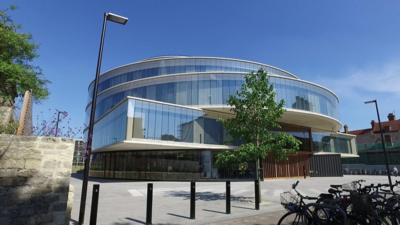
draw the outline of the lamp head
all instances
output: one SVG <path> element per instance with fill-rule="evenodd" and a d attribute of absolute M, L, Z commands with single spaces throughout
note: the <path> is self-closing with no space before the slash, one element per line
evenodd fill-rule
<path fill-rule="evenodd" d="M 365 101 L 364 104 L 376 103 L 376 100 L 371 100 L 369 101 Z"/>
<path fill-rule="evenodd" d="M 124 25 L 128 22 L 128 18 L 112 13 L 106 13 L 106 19 L 113 22 Z"/>

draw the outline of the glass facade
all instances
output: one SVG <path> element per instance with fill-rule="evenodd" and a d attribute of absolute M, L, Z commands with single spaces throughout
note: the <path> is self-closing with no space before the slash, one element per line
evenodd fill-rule
<path fill-rule="evenodd" d="M 299 151 L 303 151 L 310 152 L 312 147 L 311 146 L 311 129 L 306 127 L 297 126 L 288 124 L 281 124 L 281 130 L 290 134 L 300 141 L 301 143 L 299 147 Z"/>
<path fill-rule="evenodd" d="M 128 106 L 127 102 L 123 102 L 111 112 L 106 115 L 94 124 L 93 143 L 93 149 L 109 145 L 126 139 L 127 121 L 127 114 Z"/>
<path fill-rule="evenodd" d="M 347 137 L 343 137 L 337 136 L 331 132 L 328 132 L 316 131 L 312 133 L 313 147 L 313 151 L 316 152 L 329 152 L 338 153 L 353 154 L 352 143 L 351 145 L 352 138 Z"/>
<path fill-rule="evenodd" d="M 129 98 L 98 120 L 95 124 L 94 130 L 93 149 L 103 147 L 127 139 L 135 138 L 157 140 L 194 143 L 213 144 L 229 144 L 231 139 L 225 132 L 221 123 L 214 118 L 207 118 L 202 110 L 168 104 L 138 99 Z"/>
<path fill-rule="evenodd" d="M 196 75 L 191 75 L 177 78 L 173 81 L 157 84 L 149 84 L 142 86 L 138 86 L 135 84 L 127 84 L 103 94 L 98 97 L 96 109 L 96 117 L 99 117 L 127 96 L 131 96 L 182 105 L 226 105 L 230 95 L 234 95 L 240 88 L 243 83 L 243 75 L 215 74 L 203 74 L 202 76 Z M 276 77 L 271 77 L 270 82 L 275 88 L 277 101 L 281 100 L 285 100 L 285 107 L 288 108 L 303 110 L 318 113 L 338 119 L 338 98 L 328 91 L 315 85 L 295 80 Z M 87 109 L 88 114 L 90 111 L 90 104 Z"/>
<path fill-rule="evenodd" d="M 141 141 L 146 140 L 153 145 L 168 146 L 168 150 L 144 149 L 133 149 L 125 151 L 105 152 L 94 151 L 92 158 L 91 176 L 128 179 L 169 180 L 232 178 L 248 179 L 254 176 L 254 166 L 251 162 L 247 172 L 238 174 L 238 171 L 229 171 L 219 170 L 214 167 L 215 149 L 227 149 L 226 145 L 237 146 L 241 140 L 233 140 L 224 129 L 222 123 L 210 115 L 210 111 L 201 109 L 215 106 L 218 115 L 218 108 L 226 106 L 229 96 L 236 94 L 243 84 L 245 74 L 262 68 L 269 73 L 269 81 L 273 85 L 276 95 L 276 101 L 284 100 L 286 108 L 306 111 L 338 119 L 338 97 L 327 89 L 312 83 L 300 80 L 295 76 L 283 70 L 259 63 L 231 59 L 182 57 L 172 57 L 147 60 L 114 69 L 101 75 L 97 100 L 93 144 L 93 149 L 97 150 L 125 140 Z M 301 140 L 300 151 L 309 154 L 313 152 L 326 152 L 354 154 L 352 139 L 343 135 L 338 135 L 328 127 L 329 131 L 317 130 L 304 122 L 298 122 L 303 126 L 282 123 L 282 130 Z M 86 107 L 87 119 L 90 112 L 90 103 Z M 178 150 L 172 146 L 184 146 L 185 150 Z M 91 95 L 93 83 L 88 89 Z M 214 150 L 207 149 L 212 143 Z M 204 149 L 196 149 L 204 145 Z M 126 150 L 130 145 L 124 145 Z"/>
<path fill-rule="evenodd" d="M 199 109 L 135 98 L 128 98 L 98 120 L 95 125 L 93 144 L 93 150 L 102 147 L 127 139 L 135 138 L 155 140 L 206 144 L 223 145 L 237 145 L 239 141 L 233 141 L 223 127 L 222 123 L 215 118 L 208 118 L 203 111 Z M 300 151 L 329 152 L 344 153 L 351 154 L 353 151 L 351 143 L 352 138 L 339 136 L 334 133 L 323 131 L 314 131 L 310 128 L 286 124 L 282 124 L 282 131 L 289 133 L 301 141 Z"/>
<path fill-rule="evenodd" d="M 163 104 L 152 102 L 135 99 L 129 99 L 129 104 L 132 109 L 128 115 L 128 117 L 133 118 L 132 128 L 132 138 L 138 138 L 158 140 L 162 140 L 184 142 L 204 143 L 204 126 L 203 117 L 204 113 L 200 110 L 193 109 L 166 104 Z"/>
<path fill-rule="evenodd" d="M 124 72 L 114 73 L 114 70 L 106 73 L 101 76 L 98 88 L 99 92 L 119 84 L 140 79 L 163 75 L 187 73 L 212 72 L 220 71 L 223 72 L 237 72 L 248 73 L 252 71 L 256 71 L 261 68 L 262 68 L 272 74 L 282 76 L 295 77 L 295 76 L 287 72 L 271 66 L 253 62 L 248 62 L 241 60 L 217 58 L 197 57 L 199 58 L 187 57 L 175 57 L 173 58 L 169 58 L 149 60 L 141 63 L 136 63 L 134 66 L 130 65 L 125 67 L 130 67 L 128 72 Z M 91 90 L 93 83 L 89 86 Z"/>
<path fill-rule="evenodd" d="M 284 100 L 286 108 L 302 110 L 317 113 L 338 119 L 338 99 L 332 92 L 320 86 L 300 80 L 286 71 L 259 63 L 231 59 L 180 57 L 165 58 L 152 59 L 129 65 L 112 70 L 102 75 L 99 87 L 103 91 L 98 95 L 96 110 L 96 147 L 108 145 L 127 138 L 140 138 L 156 140 L 164 140 L 193 143 L 218 144 L 227 144 L 232 142 L 220 123 L 214 118 L 206 117 L 201 109 L 190 108 L 184 106 L 202 107 L 211 106 L 226 106 L 229 96 L 235 95 L 244 82 L 244 74 L 263 68 L 270 73 L 269 79 L 276 92 L 276 101 Z M 303 142 L 301 149 L 311 149 L 312 145 L 316 151 L 327 151 L 332 146 L 327 146 L 318 133 L 314 134 L 315 139 L 311 145 L 310 131 L 289 126 L 286 130 Z M 116 108 L 127 96 L 156 101 L 160 103 L 150 101 L 130 100 Z M 343 147 L 347 145 L 337 140 L 336 145 Z M 87 118 L 90 111 L 90 103 L 86 108 Z M 124 130 L 120 130 L 121 126 L 114 124 L 124 124 Z M 134 121 L 127 125 L 128 118 Z M 141 78 L 158 77 L 151 80 Z M 175 74 L 172 76 L 162 76 L 162 75 Z M 132 137 L 126 136 L 131 133 Z"/>
<path fill-rule="evenodd" d="M 174 151 L 176 150 L 164 151 L 157 150 L 153 151 L 132 151 L 104 152 L 94 153 L 91 160 L 90 176 L 95 177 L 122 179 L 147 180 L 173 180 L 177 181 L 188 180 L 211 180 L 228 178 L 229 179 L 254 179 L 254 163 L 249 163 L 246 171 L 219 169 L 214 166 L 215 156 L 217 152 L 208 150 L 186 150 Z"/>

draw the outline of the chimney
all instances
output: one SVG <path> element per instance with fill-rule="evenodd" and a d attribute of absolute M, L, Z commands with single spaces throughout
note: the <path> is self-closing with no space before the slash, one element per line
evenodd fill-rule
<path fill-rule="evenodd" d="M 374 128 L 375 121 L 373 120 L 371 120 L 371 125 L 372 131 Z"/>
<path fill-rule="evenodd" d="M 344 133 L 348 133 L 348 125 L 345 124 L 344 127 Z"/>
<path fill-rule="evenodd" d="M 394 114 L 395 113 L 389 113 L 387 117 L 389 121 L 394 121 L 396 118 Z"/>

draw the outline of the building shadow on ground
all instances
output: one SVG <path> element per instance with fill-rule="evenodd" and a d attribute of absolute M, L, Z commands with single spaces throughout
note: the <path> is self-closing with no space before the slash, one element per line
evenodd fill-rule
<path fill-rule="evenodd" d="M 225 195 L 224 193 L 204 192 L 196 192 L 196 200 L 211 201 L 221 200 L 225 200 Z M 191 199 L 190 198 L 190 192 L 186 191 L 169 191 L 164 194 L 167 196 L 183 198 L 185 200 Z M 253 197 L 235 196 L 231 196 L 231 201 L 244 202 L 251 202 L 253 201 Z"/>

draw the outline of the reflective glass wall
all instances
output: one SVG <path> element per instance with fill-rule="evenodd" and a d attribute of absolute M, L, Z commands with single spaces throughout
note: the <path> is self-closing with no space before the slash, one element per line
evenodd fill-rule
<path fill-rule="evenodd" d="M 127 128 L 132 130 L 132 138 L 136 138 L 171 141 L 195 143 L 214 144 L 223 144 L 227 138 L 224 138 L 224 132 L 222 124 L 215 119 L 205 117 L 203 112 L 200 110 L 184 107 L 168 104 L 136 99 L 129 99 L 129 109 L 128 118 L 132 118 L 132 126 Z"/>
<path fill-rule="evenodd" d="M 354 140 L 353 138 L 349 137 L 348 138 L 344 137 L 337 136 L 334 134 L 330 132 L 313 131 L 312 133 L 313 147 L 313 151 L 316 152 L 331 152 L 338 153 L 353 154 L 352 140 Z"/>
<path fill-rule="evenodd" d="M 206 117 L 203 111 L 198 109 L 149 100 L 133 98 L 128 98 L 98 120 L 95 124 L 93 144 L 93 150 L 102 147 L 128 139 L 133 138 L 180 142 L 222 145 L 236 145 L 240 142 L 234 140 L 228 135 L 221 122 L 214 118 Z M 301 141 L 300 151 L 329 152 L 343 153 L 352 154 L 353 151 L 351 142 L 352 138 L 339 136 L 331 132 L 313 131 L 309 128 L 296 126 L 288 124 L 282 124 L 282 131 L 288 132 Z"/>
<path fill-rule="evenodd" d="M 177 181 L 206 180 L 225 179 L 254 179 L 254 163 L 249 162 L 248 167 L 244 172 L 237 169 L 219 169 L 215 167 L 215 155 L 217 152 L 204 149 L 202 150 L 175 150 L 133 151 L 105 152 L 94 153 L 91 160 L 90 175 L 92 177 L 112 178 L 121 179 L 150 180 L 168 180 Z"/>
<path fill-rule="evenodd" d="M 182 142 L 212 144 L 230 144 L 231 139 L 225 132 L 221 123 L 215 119 L 206 117 L 201 110 L 158 102 L 130 98 L 127 99 L 107 113 L 95 123 L 93 143 L 93 150 L 102 147 L 127 139 L 134 138 L 157 140 Z"/>
<path fill-rule="evenodd" d="M 138 85 L 136 84 L 127 84 L 112 90 L 103 94 L 98 97 L 98 103 L 96 107 L 96 116 L 99 117 L 127 96 L 131 96 L 154 100 L 164 102 L 182 105 L 226 105 L 230 95 L 234 95 L 240 88 L 243 83 L 243 75 L 213 74 L 204 74 L 202 75 L 193 75 L 177 78 L 172 81 L 155 84 Z M 296 80 L 274 77 L 270 77 L 270 83 L 274 86 L 276 93 L 277 101 L 284 99 L 286 108 L 298 109 L 323 114 L 338 119 L 338 100 L 333 94 L 324 89 L 314 85 Z M 90 110 L 90 104 L 87 109 L 88 114 Z"/>
<path fill-rule="evenodd" d="M 256 71 L 261 68 L 267 71 L 271 74 L 290 77 L 295 77 L 295 76 L 281 69 L 255 62 L 248 62 L 241 60 L 217 58 L 197 57 L 173 57 L 167 58 L 160 59 L 152 59 L 115 69 L 101 75 L 99 86 L 99 92 L 119 84 L 135 80 L 157 76 L 173 74 L 191 73 L 212 72 L 220 71 L 221 72 L 239 72 L 248 73 L 252 71 Z M 93 83 L 89 86 L 91 91 Z"/>
<path fill-rule="evenodd" d="M 281 124 L 281 131 L 283 131 L 292 135 L 301 142 L 299 147 L 299 151 L 303 151 L 310 152 L 312 147 L 311 146 L 311 129 L 306 127 L 297 126 L 288 124 Z"/>
<path fill-rule="evenodd" d="M 107 114 L 103 116 L 100 120 L 96 122 L 94 126 L 93 141 L 93 149 L 94 149 L 112 144 L 126 139 L 127 123 L 127 117 L 128 103 L 125 101 L 117 107 Z"/>

